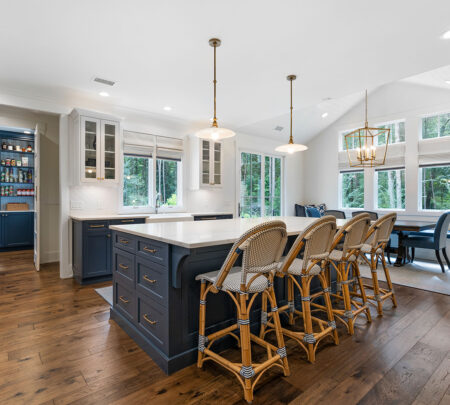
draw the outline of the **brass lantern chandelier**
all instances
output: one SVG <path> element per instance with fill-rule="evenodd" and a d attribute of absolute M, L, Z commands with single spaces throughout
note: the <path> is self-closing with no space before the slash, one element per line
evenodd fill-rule
<path fill-rule="evenodd" d="M 281 145 L 275 148 L 275 151 L 279 152 L 292 154 L 293 153 L 307 150 L 309 148 L 304 145 L 294 143 L 293 139 L 292 130 L 293 112 L 292 93 L 293 81 L 296 80 L 296 76 L 294 75 L 287 76 L 287 80 L 290 81 L 290 136 L 288 144 Z"/>
<path fill-rule="evenodd" d="M 372 167 L 381 166 L 385 164 L 390 134 L 390 128 L 377 128 L 369 127 L 368 123 L 367 102 L 367 89 L 365 95 L 365 127 L 357 129 L 345 135 L 345 144 L 348 156 L 350 167 Z"/>
<path fill-rule="evenodd" d="M 235 132 L 231 130 L 224 128 L 219 128 L 216 115 L 216 86 L 217 82 L 216 77 L 216 48 L 221 45 L 221 40 L 216 38 L 209 39 L 209 45 L 214 48 L 214 78 L 213 82 L 214 88 L 214 114 L 212 123 L 210 127 L 201 130 L 196 132 L 196 136 L 203 139 L 218 140 L 228 138 L 235 136 Z"/>

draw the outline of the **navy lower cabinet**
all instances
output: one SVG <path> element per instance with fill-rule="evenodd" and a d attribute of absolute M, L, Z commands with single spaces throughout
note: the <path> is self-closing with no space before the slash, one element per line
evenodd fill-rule
<path fill-rule="evenodd" d="M 213 215 L 215 214 L 207 215 L 198 215 L 194 214 L 194 221 L 214 220 L 229 219 L 233 219 L 233 214 L 223 214 Z"/>
<path fill-rule="evenodd" d="M 106 220 L 96 221 L 82 221 L 72 220 L 72 266 L 75 280 L 81 284 L 87 284 L 110 280 L 112 277 L 112 249 L 113 243 L 111 231 L 109 229 L 109 224 L 121 224 L 144 223 L 146 218 L 137 218 L 133 219 Z"/>
<path fill-rule="evenodd" d="M 30 247 L 33 245 L 33 232 L 34 212 L 5 212 L 0 214 L 0 248 L 7 248 Z"/>

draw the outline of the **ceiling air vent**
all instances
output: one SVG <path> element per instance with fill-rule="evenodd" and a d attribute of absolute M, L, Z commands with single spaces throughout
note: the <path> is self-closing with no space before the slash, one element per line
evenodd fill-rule
<path fill-rule="evenodd" d="M 115 83 L 116 82 L 105 79 L 97 77 L 96 77 L 93 79 L 95 83 L 96 82 L 106 85 L 111 86 L 113 86 Z"/>
<path fill-rule="evenodd" d="M 276 131 L 282 131 L 283 129 L 283 127 L 281 126 L 277 126 L 273 129 Z"/>

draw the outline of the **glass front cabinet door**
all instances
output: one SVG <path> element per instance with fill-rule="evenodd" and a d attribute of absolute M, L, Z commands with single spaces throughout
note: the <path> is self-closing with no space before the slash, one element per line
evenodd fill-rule
<path fill-rule="evenodd" d="M 222 186 L 222 144 L 219 142 L 215 142 L 207 140 L 202 139 L 200 142 L 200 163 L 201 171 L 200 176 L 201 186 Z"/>
<path fill-rule="evenodd" d="M 84 116 L 79 116 L 80 150 L 80 165 L 81 163 L 80 178 L 81 182 L 118 182 L 118 157 L 119 135 L 119 122 L 100 118 L 95 118 Z"/>

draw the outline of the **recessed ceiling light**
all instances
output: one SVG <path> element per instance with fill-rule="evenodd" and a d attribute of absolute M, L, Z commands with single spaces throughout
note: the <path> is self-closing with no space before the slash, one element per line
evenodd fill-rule
<path fill-rule="evenodd" d="M 109 97 L 109 93 L 104 91 L 101 91 L 99 94 L 100 96 L 105 97 Z"/>
<path fill-rule="evenodd" d="M 166 111 L 170 111 L 173 109 L 169 106 L 165 106 L 163 109 Z"/>
<path fill-rule="evenodd" d="M 442 34 L 441 38 L 444 39 L 450 39 L 450 30 Z"/>
<path fill-rule="evenodd" d="M 446 80 L 445 83 L 450 85 L 450 80 Z"/>
<path fill-rule="evenodd" d="M 26 130 L 25 129 L 24 134 L 31 134 L 31 131 Z"/>
<path fill-rule="evenodd" d="M 328 116 L 328 112 L 324 112 L 321 116 L 322 118 L 326 118 Z"/>

